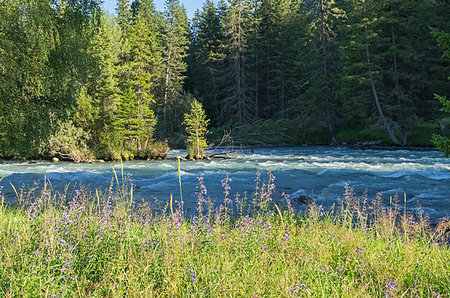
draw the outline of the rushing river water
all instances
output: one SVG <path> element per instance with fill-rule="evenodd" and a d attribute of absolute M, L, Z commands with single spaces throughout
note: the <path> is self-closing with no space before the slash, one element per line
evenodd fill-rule
<path fill-rule="evenodd" d="M 261 173 L 261 180 L 266 180 L 269 169 L 273 174 L 278 195 L 284 192 L 294 197 L 310 196 L 326 208 L 337 202 L 338 196 L 342 198 L 346 184 L 352 185 L 359 196 L 367 190 L 370 199 L 379 192 L 383 192 L 383 198 L 388 201 L 390 196 L 397 194 L 402 198 L 406 192 L 408 207 L 412 209 L 420 205 L 425 214 L 434 221 L 449 215 L 450 207 L 450 161 L 443 158 L 443 154 L 435 151 L 391 151 L 357 150 L 344 147 L 309 146 L 307 147 L 278 147 L 245 149 L 233 155 L 233 159 L 215 159 L 211 161 L 185 161 L 181 163 L 182 190 L 188 212 L 195 207 L 197 178 L 203 173 L 208 195 L 219 201 L 223 199 L 223 189 L 221 183 L 228 173 L 232 180 L 230 193 L 253 193 L 255 185 L 255 175 L 258 169 Z M 6 163 L 0 165 L 0 177 L 6 176 L 0 184 L 4 186 L 3 192 L 7 200 L 13 200 L 15 195 L 10 185 L 30 187 L 36 182 L 42 185 L 45 175 L 56 188 L 62 189 L 64 185 L 81 183 L 92 187 L 105 189 L 109 185 L 113 176 L 112 165 L 120 174 L 120 163 L 85 164 L 37 162 L 37 164 L 19 163 Z M 173 160 L 151 162 L 137 161 L 124 163 L 124 173 L 131 174 L 132 181 L 136 186 L 136 196 L 150 200 L 168 201 L 171 192 L 175 199 L 179 198 L 177 162 Z M 187 153 L 182 150 L 174 150 L 169 153 L 170 157 L 183 156 Z"/>

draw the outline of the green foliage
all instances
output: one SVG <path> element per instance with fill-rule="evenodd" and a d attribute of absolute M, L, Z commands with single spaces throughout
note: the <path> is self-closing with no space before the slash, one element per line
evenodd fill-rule
<path fill-rule="evenodd" d="M 138 150 L 145 149 L 146 147 L 153 139 L 154 128 L 156 124 L 156 119 L 153 112 L 149 107 L 148 104 L 142 104 L 138 101 L 138 97 L 131 87 L 130 85 L 122 95 L 115 120 L 115 128 L 119 138 L 119 142 L 126 148 L 134 150 Z"/>
<path fill-rule="evenodd" d="M 444 153 L 445 157 L 449 157 L 450 155 L 450 140 L 448 137 L 436 134 L 434 134 L 432 138 L 432 140 L 436 148 Z M 442 96 L 435 94 L 435 98 L 440 101 L 443 106 L 442 111 L 449 113 L 450 113 L 450 101 L 444 96 Z"/>
<path fill-rule="evenodd" d="M 447 59 L 450 58 L 450 34 L 433 29 L 432 33 L 435 38 L 444 51 L 444 55 Z M 432 140 L 438 150 L 444 152 L 445 157 L 449 157 L 450 153 L 450 139 L 445 136 L 434 134 Z M 450 100 L 447 99 L 446 96 L 442 96 L 435 93 L 435 98 L 440 101 L 443 106 L 442 111 L 445 112 L 450 113 Z"/>
<path fill-rule="evenodd" d="M 157 120 L 151 106 L 155 101 L 152 87 L 154 79 L 153 78 L 158 57 L 158 49 L 157 30 L 155 22 L 155 13 L 152 1 L 144 1 L 140 4 L 136 15 L 133 21 L 128 20 L 131 26 L 127 27 L 126 34 L 122 32 L 122 48 L 119 72 L 119 85 L 121 90 L 117 108 L 113 116 L 113 123 L 116 147 L 131 151 L 137 154 L 142 150 L 146 150 L 149 145 L 153 142 L 153 136 Z"/>
<path fill-rule="evenodd" d="M 48 140 L 48 144 L 43 147 L 43 152 L 50 156 L 54 156 L 78 162 L 87 161 L 93 159 L 93 155 L 89 149 L 87 144 L 89 140 L 89 134 L 81 128 L 74 125 L 72 121 L 65 121 L 65 122 L 58 120 L 57 125 L 58 129 Z"/>
<path fill-rule="evenodd" d="M 191 39 L 188 74 L 185 88 L 203 99 L 205 109 L 208 115 L 215 115 L 214 118 L 221 118 L 224 116 L 218 113 L 221 109 L 221 97 L 223 94 L 222 87 L 226 86 L 223 78 L 223 64 L 226 57 L 225 50 L 225 32 L 222 19 L 218 8 L 213 1 L 208 0 L 204 3 L 202 11 L 197 14 L 192 21 L 191 30 Z M 211 119 L 216 122 L 220 122 L 222 119 Z"/>
<path fill-rule="evenodd" d="M 159 30 L 163 37 L 161 43 L 162 60 L 160 77 L 158 79 L 158 94 L 157 98 L 158 104 L 158 114 L 160 121 L 159 135 L 164 139 L 177 133 L 174 129 L 174 123 L 179 122 L 179 116 L 177 119 L 177 105 L 183 90 L 183 86 L 186 76 L 187 64 L 185 60 L 187 55 L 189 40 L 189 26 L 185 8 L 181 4 L 179 0 L 166 0 L 164 4 L 163 16 Z"/>
<path fill-rule="evenodd" d="M 204 150 L 208 147 L 206 139 L 206 135 L 208 134 L 208 125 L 210 120 L 206 118 L 206 115 L 201 103 L 196 100 L 194 100 L 191 105 L 191 109 L 189 114 L 184 115 L 184 123 L 188 137 L 186 141 L 186 145 L 188 150 L 188 154 L 190 158 L 202 159 L 204 156 Z"/>
<path fill-rule="evenodd" d="M 170 148 L 166 142 L 153 142 L 149 145 L 143 150 L 139 152 L 139 157 L 142 159 L 152 160 L 159 159 L 164 159 L 167 155 L 170 149 Z"/>
<path fill-rule="evenodd" d="M 54 115 L 61 118 L 67 116 L 67 112 L 74 103 L 78 91 L 77 86 L 86 79 L 86 72 L 89 62 L 89 56 L 87 52 L 92 37 L 93 27 L 90 22 L 92 16 L 99 6 L 98 1 L 92 0 L 80 2 L 68 2 L 64 4 L 46 0 L 28 1 L 5 0 L 0 6 L 0 81 L 0 104 L 2 108 L 0 112 L 2 135 L 1 145 L 4 156 L 36 156 L 41 145 L 49 136 L 54 128 L 50 124 Z"/>
<path fill-rule="evenodd" d="M 323 143 L 325 138 L 337 144 L 340 127 L 360 127 L 368 131 L 356 133 L 355 140 L 372 130 L 376 136 L 381 128 L 389 137 L 386 142 L 401 144 L 423 141 L 420 123 L 436 120 L 441 117 L 432 94 L 448 94 L 448 54 L 449 34 L 442 31 L 449 27 L 447 3 L 443 0 L 432 1 L 364 0 L 337 1 L 333 0 L 298 1 L 282 0 L 272 1 L 260 0 L 206 1 L 201 11 L 197 12 L 190 28 L 185 9 L 178 0 L 166 0 L 163 12 L 157 12 L 152 0 L 117 0 L 117 17 L 108 16 L 100 8 L 100 1 L 3 0 L 0 10 L 0 155 L 6 157 L 39 157 L 40 149 L 59 128 L 55 126 L 56 120 L 72 121 L 73 125 L 90 134 L 86 142 L 92 152 L 107 157 L 113 152 L 131 152 L 137 156 L 149 148 L 156 138 L 166 139 L 173 144 L 178 144 L 183 134 L 182 116 L 188 111 L 191 97 L 195 96 L 201 101 L 215 126 L 225 125 L 230 120 L 246 128 L 263 123 L 295 123 L 279 130 L 300 142 L 307 139 Z M 272 141 L 286 139 L 281 135 L 261 138 Z M 444 56 L 435 41 L 444 48 Z M 346 141 L 353 138 L 344 132 Z M 444 139 L 436 138 L 441 145 Z"/>
<path fill-rule="evenodd" d="M 434 134 L 432 138 L 432 140 L 436 148 L 444 153 L 444 155 L 447 159 L 450 155 L 450 139 L 447 137 L 441 135 L 435 134 Z"/>

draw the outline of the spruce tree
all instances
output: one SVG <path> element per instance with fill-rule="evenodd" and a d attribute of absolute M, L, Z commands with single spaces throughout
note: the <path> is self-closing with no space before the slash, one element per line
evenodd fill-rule
<path fill-rule="evenodd" d="M 132 17 L 131 13 L 129 0 L 117 0 L 116 13 L 117 11 L 117 22 L 121 29 L 122 33 L 122 38 L 126 38 L 129 31 L 129 29 L 131 25 L 131 17 Z"/>
<path fill-rule="evenodd" d="M 95 122 L 95 130 L 92 136 L 97 139 L 97 145 L 102 149 L 106 149 L 110 152 L 113 146 L 117 143 L 116 134 L 114 130 L 114 116 L 119 104 L 118 73 L 116 66 L 118 64 L 119 48 L 117 42 L 120 38 L 120 31 L 112 16 L 102 14 L 98 31 L 91 50 L 96 62 L 92 77 L 96 80 L 92 87 L 92 91 L 94 99 L 94 103 L 98 106 L 98 117 Z"/>

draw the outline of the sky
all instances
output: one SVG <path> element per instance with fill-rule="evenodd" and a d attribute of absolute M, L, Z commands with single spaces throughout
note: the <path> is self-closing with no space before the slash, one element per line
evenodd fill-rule
<path fill-rule="evenodd" d="M 180 1 L 185 7 L 187 11 L 187 15 L 191 20 L 194 15 L 194 13 L 197 9 L 201 9 L 203 5 L 204 0 L 180 0 Z M 117 0 L 104 0 L 103 7 L 112 13 L 115 13 L 116 1 Z M 157 9 L 157 10 L 162 11 L 164 8 L 164 4 L 165 0 L 154 0 L 155 5 Z"/>

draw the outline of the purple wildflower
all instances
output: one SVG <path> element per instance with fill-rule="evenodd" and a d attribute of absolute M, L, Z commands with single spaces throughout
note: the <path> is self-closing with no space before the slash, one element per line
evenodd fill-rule
<path fill-rule="evenodd" d="M 230 189 L 231 189 L 230 184 L 231 180 L 232 181 L 231 177 L 230 179 L 228 174 L 227 174 L 225 179 L 221 180 L 222 186 L 224 189 L 225 198 L 224 199 L 225 207 L 230 204 L 233 202 L 228 198 L 228 197 Z"/>
<path fill-rule="evenodd" d="M 205 196 L 207 195 L 207 191 L 206 187 L 204 183 L 204 176 L 202 173 L 198 178 L 198 182 L 197 188 L 201 190 L 198 192 L 197 193 L 198 197 L 197 202 L 197 210 L 199 214 L 201 214 L 203 209 L 202 206 L 203 203 L 207 203 L 206 202 Z"/>

